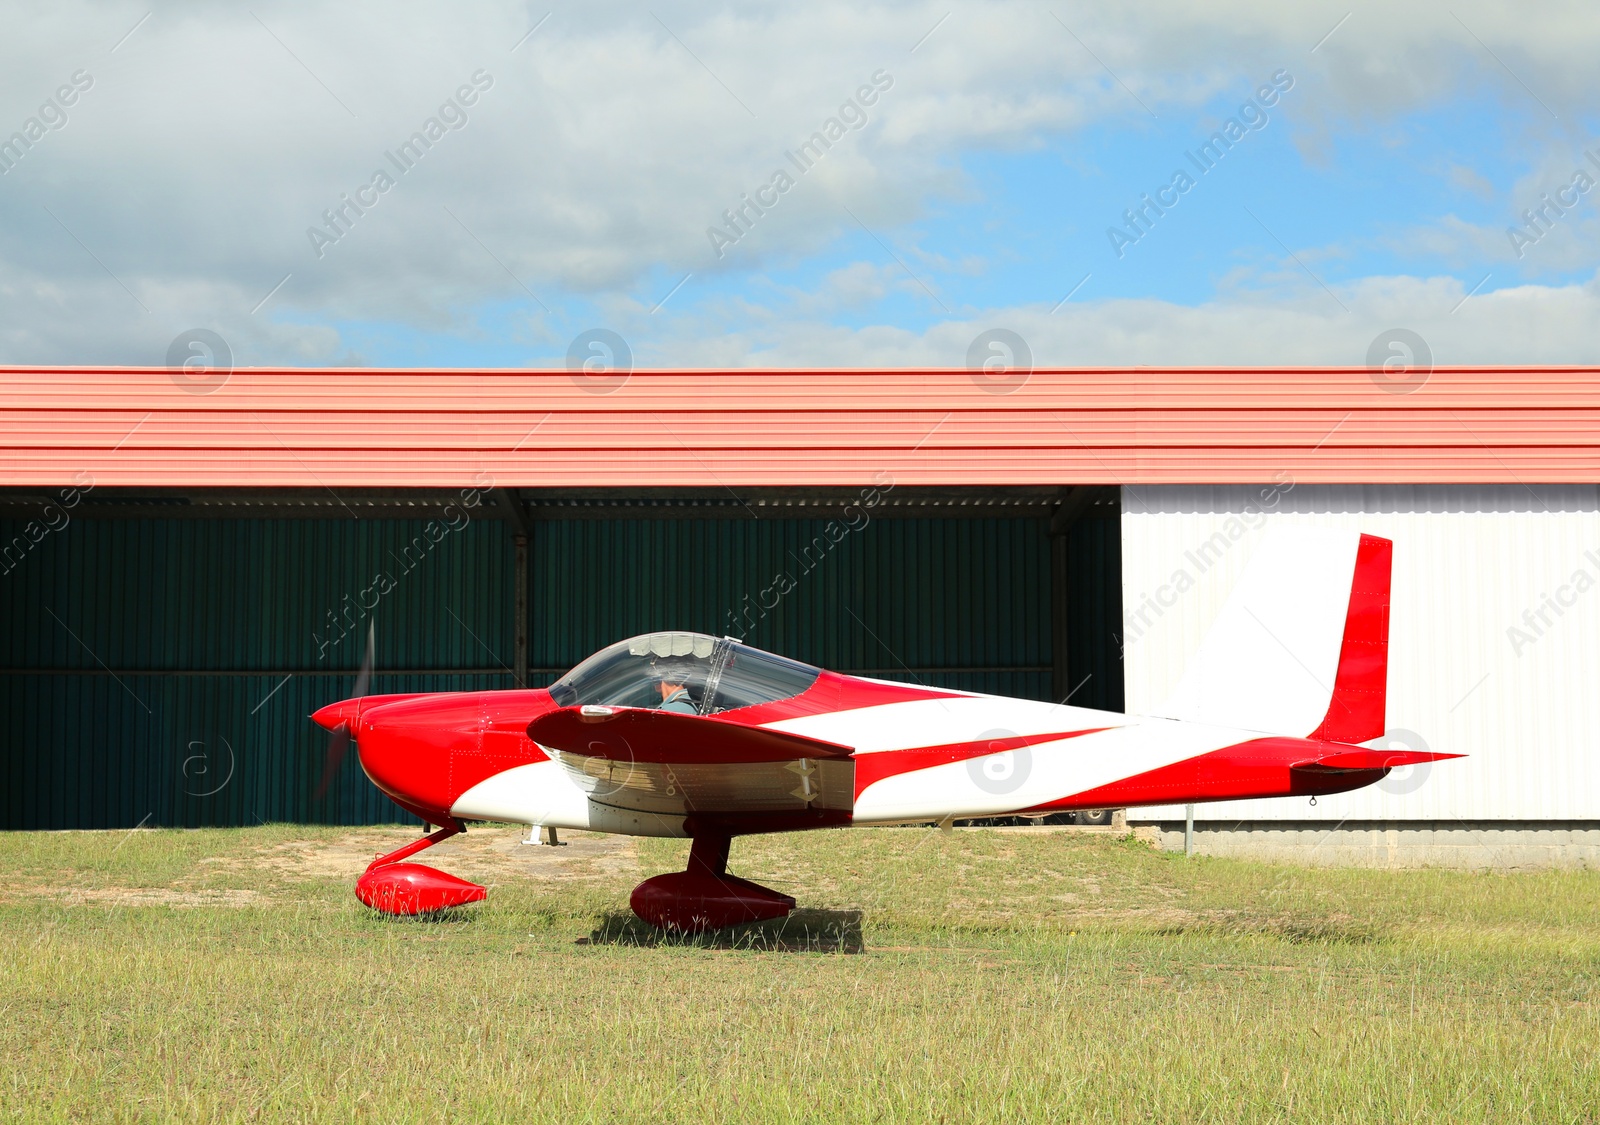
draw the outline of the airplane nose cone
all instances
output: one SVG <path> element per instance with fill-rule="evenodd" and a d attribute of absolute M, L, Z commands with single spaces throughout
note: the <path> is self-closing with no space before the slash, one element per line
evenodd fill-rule
<path fill-rule="evenodd" d="M 327 705 L 319 709 L 311 716 L 314 722 L 330 731 L 348 722 L 353 726 L 355 720 L 359 718 L 361 700 L 357 698 L 340 701 Z"/>

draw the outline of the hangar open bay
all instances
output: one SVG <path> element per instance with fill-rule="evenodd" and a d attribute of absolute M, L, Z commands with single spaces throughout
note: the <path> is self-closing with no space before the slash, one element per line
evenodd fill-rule
<path fill-rule="evenodd" d="M 5 611 L 3 801 L 6 828 L 252 825 L 276 820 L 372 824 L 410 819 L 369 784 L 352 756 L 318 799 L 327 736 L 308 715 L 351 691 L 370 619 L 376 639 L 374 693 L 545 686 L 592 652 L 620 638 L 666 628 L 724 634 L 839 671 L 991 693 L 1120 708 L 1118 491 L 1093 488 L 1065 507 L 1063 489 L 900 489 L 888 484 L 845 489 L 705 491 L 371 490 L 206 490 L 93 488 L 65 510 L 51 491 L 14 490 L 6 497 L 0 543 L 21 543 L 0 586 Z M 31 544 L 26 528 L 51 504 L 68 520 Z"/>

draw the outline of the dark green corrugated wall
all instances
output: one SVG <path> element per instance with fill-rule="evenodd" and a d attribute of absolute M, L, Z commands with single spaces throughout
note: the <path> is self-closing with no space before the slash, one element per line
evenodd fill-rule
<path fill-rule="evenodd" d="M 363 592 L 377 625 L 376 665 L 382 669 L 490 669 L 510 664 L 511 549 L 501 523 L 476 520 L 454 531 L 426 521 L 77 520 L 40 541 L 0 582 L 6 627 L 0 633 L 0 739 L 0 819 L 10 828 L 239 825 L 278 820 L 347 823 L 393 822 L 400 813 L 367 782 L 352 754 L 326 798 L 314 801 L 328 736 L 306 718 L 316 707 L 349 694 L 365 640 Z M 375 693 L 510 686 L 505 674 L 376 675 Z M 10 542 L 19 528 L 0 525 L 0 542 Z M 394 585 L 379 596 L 379 573 Z"/>
<path fill-rule="evenodd" d="M 539 525 L 532 540 L 532 665 L 565 668 L 610 641 L 650 630 L 673 628 L 737 635 L 758 646 L 841 671 L 858 670 L 945 686 L 1038 698 L 1050 693 L 1050 551 L 1043 521 L 1022 519 L 875 520 L 856 530 L 828 520 L 568 521 Z"/>
<path fill-rule="evenodd" d="M 1119 518 L 1084 519 L 1073 526 L 1067 537 L 1067 585 L 1066 612 L 1068 625 L 1067 664 L 1072 705 L 1120 712 L 1125 708 L 1122 660 L 1121 539 Z"/>
<path fill-rule="evenodd" d="M 375 693 L 512 686 L 513 543 L 503 523 L 484 518 L 445 532 L 424 520 L 180 520 L 78 520 L 46 537 L 0 580 L 0 826 L 11 828 L 243 825 L 269 821 L 372 823 L 408 819 L 366 782 L 352 754 L 325 800 L 313 799 L 328 738 L 306 716 L 351 690 L 370 611 L 377 628 Z M 1029 519 L 883 519 L 849 531 L 839 521 L 767 520 L 574 520 L 537 523 L 529 543 L 529 682 L 543 684 L 600 646 L 642 632 L 669 627 L 739 635 L 754 644 L 835 669 L 1024 697 L 1048 698 L 1051 690 L 1050 551 L 1044 521 Z M 1120 612 L 1117 520 L 1078 523 L 1069 539 L 1069 594 L 1074 682 L 1095 673 L 1073 703 L 1120 707 L 1121 678 L 1115 638 Z M 0 521 L 0 543 L 21 529 Z"/>

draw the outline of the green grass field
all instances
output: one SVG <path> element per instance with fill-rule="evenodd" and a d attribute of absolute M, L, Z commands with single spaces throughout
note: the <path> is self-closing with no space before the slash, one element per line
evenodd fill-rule
<path fill-rule="evenodd" d="M 804 908 L 785 924 L 693 940 L 661 940 L 627 915 L 627 893 L 641 877 L 681 866 L 687 844 L 581 836 L 562 848 L 522 847 L 517 829 L 482 827 L 419 858 L 491 885 L 489 902 L 435 921 L 384 921 L 359 906 L 350 889 L 366 858 L 410 838 L 406 830 L 271 826 L 247 831 L 0 834 L 0 1115 L 22 1119 L 701 1121 L 907 1121 L 1032 1120 L 1191 1122 L 1600 1122 L 1600 871 L 1516 875 L 1307 869 L 1165 855 L 1131 839 L 1037 830 L 859 830 L 735 841 L 731 870 L 796 895 Z"/>

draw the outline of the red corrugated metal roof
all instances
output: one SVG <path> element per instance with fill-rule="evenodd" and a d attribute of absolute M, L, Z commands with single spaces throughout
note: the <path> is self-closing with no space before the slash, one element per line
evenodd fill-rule
<path fill-rule="evenodd" d="M 796 370 L 638 371 L 606 394 L 562 372 L 519 370 L 241 369 L 210 394 L 179 386 L 166 369 L 0 368 L 0 484 L 64 484 L 86 470 L 100 486 L 465 486 L 486 474 L 496 485 L 530 487 L 864 484 L 885 473 L 898 484 L 1103 484 L 1256 482 L 1287 475 L 1298 482 L 1359 483 L 1600 482 L 1600 368 L 1437 369 L 1410 394 L 1382 388 L 1367 369 L 1039 369 L 1007 394 L 978 384 L 967 370 Z"/>

